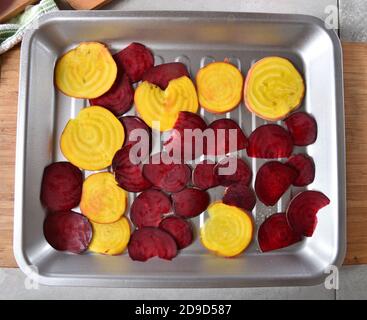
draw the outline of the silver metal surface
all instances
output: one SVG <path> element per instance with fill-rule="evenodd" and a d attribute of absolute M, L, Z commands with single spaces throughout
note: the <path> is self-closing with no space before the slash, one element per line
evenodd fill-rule
<path fill-rule="evenodd" d="M 38 29 L 27 34 L 22 43 L 16 166 L 14 251 L 19 266 L 27 274 L 43 284 L 133 287 L 219 287 L 308 285 L 320 283 L 325 276 L 324 271 L 330 264 L 341 265 L 345 252 L 345 177 L 343 88 L 340 44 L 335 32 L 325 29 L 322 21 L 309 16 L 293 15 L 180 12 L 176 13 L 99 11 L 95 12 L 62 12 L 50 14 L 42 18 Z M 264 56 L 277 55 L 291 59 L 305 77 L 307 93 L 301 109 L 313 114 L 318 123 L 318 138 L 316 143 L 306 148 L 296 148 L 295 152 L 305 151 L 314 158 L 316 165 L 316 180 L 307 188 L 323 191 L 331 200 L 331 204 L 320 211 L 318 225 L 313 237 L 291 247 L 268 253 L 259 253 L 256 237 L 245 253 L 234 259 L 228 259 L 216 257 L 203 248 L 197 236 L 199 228 L 205 218 L 205 213 L 193 220 L 196 227 L 196 238 L 194 244 L 184 250 L 172 262 L 156 259 L 143 263 L 130 260 L 126 254 L 114 257 L 92 254 L 74 255 L 56 251 L 49 246 L 43 236 L 42 225 L 45 214 L 38 199 L 43 168 L 51 162 L 64 159 L 59 149 L 59 137 L 67 121 L 86 105 L 85 101 L 64 96 L 53 87 L 53 70 L 57 57 L 80 41 L 105 41 L 115 52 L 133 41 L 143 42 L 154 51 L 156 62 L 183 61 L 194 76 L 201 66 L 213 60 L 222 60 L 227 57 L 241 69 L 244 75 L 254 62 Z M 249 113 L 242 104 L 237 109 L 220 117 L 201 110 L 201 114 L 208 122 L 221 117 L 229 117 L 237 120 L 247 135 L 264 121 Z M 290 198 L 300 188 L 292 188 L 274 208 L 268 208 L 258 203 L 253 213 L 257 228 L 267 215 L 284 210 Z M 264 161 L 247 158 L 245 151 L 240 154 L 251 165 L 255 172 Z M 222 189 L 218 188 L 210 192 L 213 201 L 222 197 Z"/>

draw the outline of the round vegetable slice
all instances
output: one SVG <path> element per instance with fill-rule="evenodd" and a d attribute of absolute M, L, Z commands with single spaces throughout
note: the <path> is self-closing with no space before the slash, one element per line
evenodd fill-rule
<path fill-rule="evenodd" d="M 315 142 L 317 138 L 317 124 L 315 119 L 310 115 L 304 112 L 297 112 L 292 114 L 286 119 L 285 118 L 285 123 L 292 137 L 294 144 L 298 146 L 306 146 L 311 144 Z"/>
<path fill-rule="evenodd" d="M 272 121 L 283 119 L 292 111 L 299 107 L 303 100 L 305 89 L 303 78 L 294 66 L 289 60 L 279 57 L 266 57 L 256 62 L 250 69 L 246 78 L 244 92 L 244 100 L 247 108 L 261 118 Z"/>
<path fill-rule="evenodd" d="M 154 63 L 154 57 L 151 51 L 147 47 L 140 43 L 131 43 L 130 45 L 114 55 L 114 57 L 118 66 L 127 73 L 128 76 L 133 83 L 137 82 L 141 80 L 144 73 L 148 70 L 153 67 Z"/>
<path fill-rule="evenodd" d="M 117 66 L 112 56 L 106 46 L 97 42 L 83 42 L 73 49 L 69 51 L 60 58 L 56 64 L 54 77 L 57 88 L 65 94 L 72 97 L 90 99 L 96 98 L 106 93 L 111 88 L 115 81 L 117 74 Z"/>
<path fill-rule="evenodd" d="M 186 188 L 181 191 L 171 195 L 173 206 L 175 214 L 181 217 L 186 218 L 191 218 L 197 216 L 207 209 L 210 202 L 209 194 L 205 191 L 199 189 L 193 188 Z"/>
<path fill-rule="evenodd" d="M 216 163 L 212 162 L 209 160 L 205 160 L 200 163 L 197 164 L 193 171 L 192 180 L 193 185 L 198 188 L 204 190 L 214 187 L 218 186 L 219 184 L 218 177 L 214 172 L 214 170 Z"/>
<path fill-rule="evenodd" d="M 133 163 L 130 159 L 131 155 L 130 156 L 131 145 L 127 145 L 129 146 L 125 146 L 115 153 L 112 163 L 112 169 L 115 174 L 115 178 L 118 183 L 120 187 L 130 192 L 140 192 L 145 190 L 151 187 L 152 185 L 143 175 L 142 165 L 140 162 L 137 164 Z"/>
<path fill-rule="evenodd" d="M 126 136 L 124 143 L 124 146 L 133 145 L 137 143 L 141 140 L 141 136 L 140 138 L 136 140 L 131 138 L 133 130 L 137 129 L 146 131 L 146 136 L 147 136 L 149 140 L 149 151 L 152 143 L 151 130 L 144 121 L 139 118 L 140 117 L 132 116 L 124 116 L 119 119 L 123 125 Z"/>
<path fill-rule="evenodd" d="M 158 86 L 163 90 L 167 88 L 169 81 L 185 76 L 190 77 L 189 73 L 186 67 L 183 63 L 177 62 L 173 62 L 171 63 L 167 63 L 158 65 L 151 68 L 146 71 L 142 77 L 142 81 L 147 81 Z"/>
<path fill-rule="evenodd" d="M 120 219 L 125 212 L 127 204 L 127 192 L 118 186 L 112 173 L 106 172 L 99 172 L 101 173 L 92 174 L 84 181 L 81 201 L 80 206 L 81 212 L 91 220 L 97 223 L 112 223 Z"/>
<path fill-rule="evenodd" d="M 75 119 L 69 120 L 61 136 L 60 143 L 60 147 L 63 154 L 70 162 L 76 166 L 86 170 L 100 170 L 111 165 L 114 154 L 122 147 L 125 138 L 124 129 L 122 125 L 116 117 L 109 111 L 103 107 L 93 106 L 81 110 Z"/>
<path fill-rule="evenodd" d="M 252 240 L 253 234 L 253 225 L 252 220 L 246 212 L 234 206 L 230 206 L 220 202 L 215 202 L 208 207 L 209 218 L 205 222 L 200 231 L 202 244 L 203 243 L 204 247 L 220 256 L 231 257 L 238 255 L 246 249 Z"/>
<path fill-rule="evenodd" d="M 256 194 L 259 200 L 268 206 L 272 206 L 276 204 L 281 197 L 292 184 L 296 179 L 298 174 L 297 170 L 282 163 L 277 161 L 270 161 L 261 166 L 257 173 L 255 184 L 255 188 Z"/>
<path fill-rule="evenodd" d="M 128 244 L 130 237 L 130 226 L 128 220 L 124 217 L 113 223 L 103 224 L 91 222 L 93 230 L 93 235 L 92 240 L 89 246 L 89 250 L 93 252 L 100 253 L 108 255 L 117 255 L 122 253 L 126 248 Z"/>
<path fill-rule="evenodd" d="M 191 244 L 193 240 L 193 235 L 192 226 L 190 222 L 179 217 L 173 216 L 168 217 L 161 221 L 159 228 L 169 233 L 175 240 L 179 249 L 183 249 Z"/>
<path fill-rule="evenodd" d="M 196 76 L 196 81 L 198 92 L 199 101 L 200 105 L 208 111 L 214 113 L 225 113 L 237 107 L 241 100 L 243 89 L 243 77 L 240 71 L 236 67 L 229 63 L 225 62 L 213 62 L 202 68 L 198 72 Z"/>
<path fill-rule="evenodd" d="M 285 213 L 276 213 L 267 218 L 261 225 L 258 232 L 258 240 L 260 248 L 262 252 L 266 252 L 283 248 L 289 246 L 302 240 L 301 235 L 295 232 L 289 225 Z"/>
<path fill-rule="evenodd" d="M 313 182 L 315 177 L 315 166 L 314 162 L 312 158 L 304 154 L 299 154 L 295 155 L 292 155 L 285 164 L 297 170 L 298 171 L 298 175 L 296 179 L 294 180 L 293 185 L 296 186 L 305 186 Z"/>
<path fill-rule="evenodd" d="M 179 115 L 179 111 L 187 111 L 196 113 L 198 109 L 198 101 L 195 87 L 191 80 L 188 77 L 184 76 L 170 81 L 168 86 L 164 91 L 157 86 L 146 81 L 142 82 L 137 88 L 135 92 L 134 99 L 135 105 L 138 112 L 142 119 L 146 122 L 149 127 L 153 128 L 153 122 L 158 122 L 160 126 L 160 131 L 164 131 L 172 129 Z"/>
<path fill-rule="evenodd" d="M 214 121 L 208 126 L 208 130 L 213 130 L 215 138 L 215 144 L 207 143 L 206 148 L 206 155 L 222 155 L 244 149 L 247 147 L 247 138 L 241 129 L 236 122 L 230 119 L 219 119 Z"/>
<path fill-rule="evenodd" d="M 168 214 L 172 209 L 170 198 L 162 192 L 158 190 L 151 189 L 141 193 L 134 201 L 131 207 L 130 214 L 130 218 L 134 225 L 139 228 L 148 227 L 158 227 L 158 226 L 166 214 Z"/>
<path fill-rule="evenodd" d="M 149 163 L 144 164 L 143 169 L 143 174 L 145 178 L 149 181 L 156 187 L 164 191 L 169 192 L 177 192 L 183 189 L 187 185 L 190 180 L 191 176 L 191 170 L 189 166 L 185 164 L 174 164 L 176 163 L 165 164 L 162 159 L 162 154 L 154 154 L 151 158 Z"/>
<path fill-rule="evenodd" d="M 294 231 L 307 237 L 311 237 L 313 234 L 317 224 L 317 214 L 319 210 L 329 204 L 330 202 L 329 198 L 321 192 L 309 190 L 300 193 L 291 200 L 286 211 L 287 219 L 290 226 Z"/>
<path fill-rule="evenodd" d="M 146 227 L 141 229 L 136 230 L 132 233 L 128 247 L 128 251 L 129 255 L 132 260 L 141 261 L 145 261 L 156 256 L 162 259 L 168 260 L 172 260 L 177 254 L 177 246 L 175 241 L 171 235 L 165 231 L 158 228 L 150 227 Z"/>
<path fill-rule="evenodd" d="M 288 158 L 291 154 L 293 150 L 293 144 L 292 139 L 290 135 L 287 130 L 282 127 L 278 125 L 272 124 L 267 124 L 259 127 L 252 132 L 249 138 L 249 143 L 247 149 L 247 153 L 249 157 L 269 159 Z"/>
<path fill-rule="evenodd" d="M 75 207 L 79 204 L 81 198 L 83 181 L 82 172 L 75 166 L 68 162 L 57 162 L 49 165 L 44 169 L 41 187 L 41 192 L 40 196 L 41 202 L 46 209 L 50 211 L 62 211 L 69 210 Z"/>
<path fill-rule="evenodd" d="M 252 211 L 256 204 L 256 197 L 254 192 L 248 185 L 242 182 L 232 184 L 226 188 L 222 201 L 227 205 L 236 206 L 245 210 L 246 211 Z"/>
<path fill-rule="evenodd" d="M 94 105 L 101 106 L 111 111 L 114 115 L 119 116 L 127 112 L 132 106 L 134 94 L 134 90 L 127 75 L 123 74 L 118 76 L 115 82 L 111 88 L 104 94 L 99 97 L 89 100 L 90 105 Z"/>
<path fill-rule="evenodd" d="M 55 249 L 61 251 L 68 251 L 74 253 L 81 253 L 87 249 L 92 237 L 92 228 L 87 218 L 73 211 L 61 211 L 50 213 L 46 216 L 43 227 L 44 235 L 48 243 Z"/>
<path fill-rule="evenodd" d="M 252 177 L 252 172 L 250 168 L 245 161 L 239 158 L 233 157 L 225 157 L 215 166 L 214 171 L 215 175 L 216 175 L 220 185 L 224 186 L 228 186 L 234 183 L 241 182 L 247 185 L 249 185 L 251 181 Z"/>
<path fill-rule="evenodd" d="M 195 159 L 202 155 L 206 148 L 204 144 L 205 140 L 198 142 L 202 144 L 202 146 L 198 145 L 195 136 L 195 132 L 198 131 L 202 134 L 207 127 L 205 121 L 197 114 L 190 112 L 185 112 L 181 111 L 174 125 L 173 129 L 168 138 L 164 144 L 168 153 L 168 150 L 170 150 L 169 154 L 171 154 L 180 160 L 186 161 Z M 193 134 L 191 136 L 187 135 L 188 131 L 187 130 Z M 186 140 L 185 137 L 185 129 L 186 131 Z"/>

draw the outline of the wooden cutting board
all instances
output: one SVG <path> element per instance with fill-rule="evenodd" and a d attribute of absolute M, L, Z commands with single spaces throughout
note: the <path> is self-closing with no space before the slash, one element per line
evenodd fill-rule
<path fill-rule="evenodd" d="M 39 1 L 40 0 L 0 0 L 0 23 L 4 22 L 15 16 L 26 8 L 26 6 L 33 4 Z"/>
<path fill-rule="evenodd" d="M 344 57 L 345 99 L 347 165 L 347 204 L 348 208 L 347 217 L 347 252 L 345 264 L 367 264 L 367 258 L 367 133 L 367 44 L 343 43 Z M 0 57 L 0 177 L 1 181 L 0 194 L 0 267 L 16 267 L 12 251 L 13 203 L 14 167 L 16 123 L 18 83 L 19 49 L 18 47 Z"/>
<path fill-rule="evenodd" d="M 102 6 L 110 2 L 112 0 L 66 0 L 72 8 L 76 9 L 77 10 L 88 10 L 100 8 Z"/>

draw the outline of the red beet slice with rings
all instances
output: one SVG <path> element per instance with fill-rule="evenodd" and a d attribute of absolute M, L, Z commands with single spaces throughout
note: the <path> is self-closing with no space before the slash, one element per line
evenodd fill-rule
<path fill-rule="evenodd" d="M 252 177 L 252 172 L 250 168 L 245 161 L 239 158 L 233 157 L 226 157 L 220 161 L 214 168 L 214 172 L 218 179 L 220 185 L 224 186 L 228 186 L 234 183 L 241 182 L 247 185 L 249 185 L 251 181 Z"/>
<path fill-rule="evenodd" d="M 224 195 L 222 200 L 225 204 L 238 207 L 243 209 L 246 211 L 252 211 L 256 204 L 256 197 L 254 191 L 243 182 L 242 182 L 232 184 L 226 188 Z"/>
<path fill-rule="evenodd" d="M 174 193 L 171 195 L 173 206 L 174 213 L 179 216 L 183 218 L 190 218 L 195 217 L 205 211 L 209 204 L 210 200 L 209 194 L 205 191 L 199 189 L 193 188 L 186 188 L 180 192 Z"/>
<path fill-rule="evenodd" d="M 297 154 L 291 156 L 285 164 L 291 167 L 292 167 L 298 171 L 298 175 L 296 179 L 294 180 L 293 185 L 296 186 L 305 186 L 313 182 L 315 177 L 315 166 L 314 162 L 312 158 L 304 154 Z"/>
<path fill-rule="evenodd" d="M 130 218 L 133 223 L 137 228 L 150 227 L 157 227 L 160 223 L 165 215 L 169 213 L 172 208 L 170 199 L 167 195 L 162 192 L 158 190 L 151 189 L 141 193 L 133 202 L 130 211 Z"/>
<path fill-rule="evenodd" d="M 182 249 L 188 246 L 192 243 L 193 239 L 193 235 L 192 226 L 190 222 L 179 217 L 175 216 L 171 216 L 162 220 L 158 227 L 167 232 L 175 239 L 178 249 Z"/>
<path fill-rule="evenodd" d="M 74 165 L 68 162 L 57 162 L 49 165 L 44 169 L 41 187 L 40 199 L 43 206 L 50 211 L 60 211 L 69 210 L 79 205 L 81 199 L 83 179 L 82 172 Z"/>
<path fill-rule="evenodd" d="M 329 204 L 330 202 L 329 198 L 321 192 L 308 190 L 300 193 L 293 198 L 289 204 L 286 213 L 288 222 L 291 227 L 294 231 L 307 237 L 311 237 L 313 234 L 317 224 L 317 214 L 319 210 Z"/>
<path fill-rule="evenodd" d="M 144 134 L 144 135 L 147 141 L 146 143 L 149 143 L 149 147 L 148 150 L 151 150 L 152 140 L 151 130 L 148 126 L 143 120 L 136 116 L 124 116 L 119 119 L 122 124 L 124 128 L 125 134 L 124 146 L 133 145 L 141 141 L 141 136 L 139 136 Z M 136 132 L 134 133 L 132 132 L 137 129 L 142 130 L 141 132 Z"/>
<path fill-rule="evenodd" d="M 201 156 L 205 149 L 205 139 L 200 139 L 203 135 L 203 131 L 207 128 L 205 121 L 197 114 L 189 112 L 180 112 L 172 131 L 171 130 L 170 135 L 167 140 L 164 144 L 168 153 L 173 156 L 177 159 L 186 161 L 195 159 Z M 196 133 L 199 133 L 198 138 L 200 140 L 196 141 L 195 136 Z M 186 140 L 185 137 L 185 130 L 186 132 Z M 188 133 L 193 134 L 191 135 L 187 135 Z"/>
<path fill-rule="evenodd" d="M 167 260 L 172 260 L 177 254 L 177 246 L 175 241 L 171 235 L 167 232 L 158 228 L 150 227 L 146 227 L 144 228 L 135 230 L 132 234 L 128 246 L 128 252 L 131 259 L 137 261 L 145 261 L 151 258 L 156 257 Z"/>
<path fill-rule="evenodd" d="M 92 238 L 92 229 L 91 225 L 86 217 L 73 211 L 61 211 L 50 213 L 46 216 L 43 227 L 44 235 L 48 243 L 55 249 L 61 251 L 68 251 L 74 253 L 80 253 L 86 250 L 88 247 Z"/>
<path fill-rule="evenodd" d="M 312 144 L 316 141 L 317 137 L 317 125 L 316 121 L 312 116 L 307 113 L 303 112 L 296 112 L 287 117 L 284 121 L 292 137 L 294 145 L 301 146 L 306 146 Z"/>
<path fill-rule="evenodd" d="M 218 176 L 214 173 L 214 170 L 216 163 L 209 160 L 205 160 L 200 163 L 197 164 L 193 171 L 192 180 L 193 185 L 198 188 L 204 190 L 214 187 L 218 186 L 219 184 Z"/>
<path fill-rule="evenodd" d="M 130 45 L 114 55 L 114 57 L 118 67 L 126 72 L 131 82 L 135 83 L 141 80 L 144 73 L 154 65 L 154 57 L 151 51 L 147 47 L 142 44 L 138 43 L 131 43 Z"/>
<path fill-rule="evenodd" d="M 167 164 L 163 162 L 162 154 L 154 154 L 151 158 L 149 163 L 144 164 L 143 169 L 143 174 L 145 178 L 149 181 L 156 187 L 164 191 L 169 192 L 177 192 L 181 190 L 189 183 L 191 176 L 191 169 L 188 165 L 184 164 L 179 164 L 171 163 Z"/>
<path fill-rule="evenodd" d="M 115 178 L 120 187 L 130 192 L 140 192 L 150 188 L 152 185 L 143 175 L 143 167 L 142 163 L 134 160 L 133 162 L 132 156 L 130 152 L 132 146 L 128 145 L 123 147 L 117 151 L 112 161 L 112 169 L 115 174 Z"/>
<path fill-rule="evenodd" d="M 249 138 L 249 143 L 247 149 L 247 153 L 249 157 L 269 159 L 286 158 L 290 156 L 293 149 L 293 145 L 292 138 L 287 130 L 280 126 L 275 124 L 267 124 L 259 127 L 252 132 Z"/>
<path fill-rule="evenodd" d="M 270 161 L 261 166 L 257 173 L 255 184 L 255 188 L 256 194 L 259 200 L 268 206 L 272 206 L 276 204 L 281 197 L 292 184 L 298 176 L 297 170 L 282 163 L 277 161 Z"/>
<path fill-rule="evenodd" d="M 90 105 L 101 106 L 111 111 L 114 115 L 119 116 L 129 111 L 132 106 L 134 95 L 134 90 L 127 75 L 125 73 L 118 76 L 115 82 L 111 88 L 106 93 L 99 97 L 94 99 L 89 99 Z"/>
<path fill-rule="evenodd" d="M 183 63 L 177 62 L 173 62 L 171 63 L 167 63 L 158 65 L 151 68 L 146 71 L 142 77 L 142 81 L 147 81 L 158 86 L 163 90 L 165 90 L 171 80 L 179 78 L 183 76 L 190 77 L 189 73 L 186 67 Z"/>
<path fill-rule="evenodd" d="M 214 121 L 208 126 L 208 130 L 213 130 L 215 139 L 213 141 L 207 140 L 206 153 L 208 155 L 222 155 L 244 149 L 246 148 L 248 143 L 247 138 L 241 129 L 236 122 L 230 119 L 219 119 Z M 231 132 L 235 132 L 234 136 Z"/>
<path fill-rule="evenodd" d="M 262 252 L 266 252 L 283 248 L 289 246 L 302 240 L 301 235 L 295 232 L 289 225 L 285 213 L 276 213 L 267 218 L 261 225 L 258 232 L 258 241 L 260 248 Z"/>

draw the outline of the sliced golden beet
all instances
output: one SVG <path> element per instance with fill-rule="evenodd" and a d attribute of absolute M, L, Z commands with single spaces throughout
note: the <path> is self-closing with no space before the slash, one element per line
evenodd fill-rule
<path fill-rule="evenodd" d="M 196 81 L 197 85 L 199 102 L 201 106 L 210 112 L 215 113 L 224 113 L 229 111 L 238 106 L 242 98 L 243 84 L 243 77 L 240 71 L 236 67 L 229 63 L 225 62 L 214 62 L 200 69 L 196 76 Z"/>
<path fill-rule="evenodd" d="M 200 230 L 202 243 L 207 249 L 221 256 L 229 257 L 236 256 L 246 249 L 252 240 L 253 234 L 253 225 L 252 220 L 246 212 L 238 207 L 227 205 L 221 202 L 215 202 L 207 208 L 209 216 L 204 225 Z"/>
<path fill-rule="evenodd" d="M 117 221 L 124 215 L 127 205 L 127 192 L 118 185 L 113 175 L 108 172 L 100 172 L 89 176 L 83 183 L 82 196 L 80 204 L 81 212 L 92 221 L 98 223 L 112 223 Z"/>
<path fill-rule="evenodd" d="M 146 81 L 142 82 L 135 91 L 134 100 L 137 110 L 143 120 L 152 128 L 154 120 L 160 122 L 160 130 L 164 131 L 172 129 L 179 115 L 179 111 L 187 111 L 196 113 L 198 108 L 198 101 L 195 87 L 191 80 L 188 77 L 184 76 L 170 81 L 168 87 L 164 90 L 157 86 Z"/>
<path fill-rule="evenodd" d="M 130 238 L 130 226 L 128 220 L 124 217 L 113 223 L 103 224 L 91 222 L 93 230 L 93 235 L 92 240 L 89 246 L 89 250 L 93 252 L 105 254 L 110 255 L 117 255 L 122 253 L 126 248 Z"/>
<path fill-rule="evenodd" d="M 115 62 L 107 47 L 103 44 L 96 42 L 83 42 L 73 49 L 64 54 L 56 63 L 54 78 L 56 87 L 65 94 L 72 97 L 90 99 L 96 98 L 104 94 L 111 88 L 115 81 L 117 74 L 117 67 Z"/>
<path fill-rule="evenodd" d="M 255 63 L 250 69 L 246 78 L 244 90 L 244 100 L 247 108 L 261 118 L 272 121 L 284 119 L 288 114 L 300 106 L 304 96 L 305 88 L 303 79 L 299 72 L 289 60 L 279 57 L 273 56 L 264 58 Z"/>
<path fill-rule="evenodd" d="M 120 149 L 124 141 L 125 136 L 124 129 L 121 123 L 111 112 L 104 108 L 97 106 L 92 106 L 81 110 L 75 119 L 69 120 L 61 136 L 60 143 L 60 147 L 63 154 L 71 163 L 80 168 L 87 170 L 100 170 L 110 165 L 116 151 Z"/>

